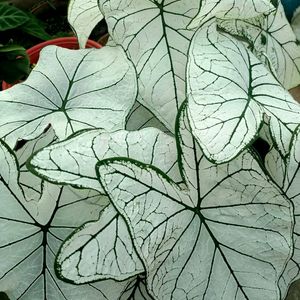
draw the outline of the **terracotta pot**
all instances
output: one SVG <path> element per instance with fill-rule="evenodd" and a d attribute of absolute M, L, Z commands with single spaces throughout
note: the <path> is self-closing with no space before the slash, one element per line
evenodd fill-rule
<path fill-rule="evenodd" d="M 30 59 L 30 63 L 32 64 L 36 64 L 38 62 L 40 51 L 46 46 L 50 45 L 54 45 L 69 49 L 79 49 L 79 47 L 78 42 L 76 37 L 65 37 L 63 38 L 58 38 L 40 43 L 32 47 L 26 51 Z M 88 40 L 86 46 L 86 48 L 100 48 L 103 46 L 98 43 L 92 40 Z M 9 88 L 14 85 L 13 84 L 9 84 L 3 81 L 2 84 L 2 90 L 4 90 Z"/>

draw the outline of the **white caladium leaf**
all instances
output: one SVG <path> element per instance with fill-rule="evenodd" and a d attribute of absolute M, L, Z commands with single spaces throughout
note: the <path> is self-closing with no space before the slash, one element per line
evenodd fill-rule
<path fill-rule="evenodd" d="M 185 74 L 188 48 L 194 31 L 186 29 L 187 25 L 197 13 L 200 5 L 200 0 L 162 1 L 153 1 L 137 0 L 133 1 L 111 0 L 99 0 L 100 8 L 108 25 L 108 30 L 110 35 L 116 44 L 122 45 L 128 56 L 135 66 L 138 78 L 138 101 L 152 112 L 170 131 L 174 132 L 174 124 L 178 108 L 185 99 Z"/>
<path fill-rule="evenodd" d="M 276 76 L 279 81 L 286 89 L 290 89 L 300 84 L 300 47 L 296 41 L 296 37 L 285 15 L 284 9 L 281 3 L 278 3 L 278 6 L 275 12 L 268 15 L 251 19 L 224 20 L 219 20 L 217 25 L 221 28 L 234 35 L 246 38 L 249 42 L 250 48 L 253 52 L 267 67 L 271 67 L 272 71 L 274 70 Z"/>
<path fill-rule="evenodd" d="M 68 20 L 70 24 L 75 32 L 77 36 L 80 47 L 84 48 L 89 36 L 91 32 L 97 24 L 99 22 L 104 18 L 99 8 L 98 4 L 98 0 L 70 0 L 68 8 Z"/>
<path fill-rule="evenodd" d="M 31 171 L 36 173 L 44 178 L 53 182 L 71 184 L 75 186 L 90 188 L 97 190 L 103 193 L 103 189 L 98 181 L 94 167 L 98 161 L 106 158 L 117 157 L 128 157 L 140 160 L 147 164 L 153 164 L 158 166 L 176 180 L 180 180 L 180 177 L 177 164 L 176 144 L 175 139 L 157 129 L 151 128 L 146 128 L 140 131 L 129 132 L 124 130 L 117 131 L 113 133 L 107 133 L 100 130 L 90 130 L 76 135 L 60 143 L 46 147 L 32 157 L 28 166 Z"/>
<path fill-rule="evenodd" d="M 125 125 L 125 119 L 136 98 L 136 79 L 135 70 L 120 47 L 106 47 L 99 49 L 71 50 L 50 45 L 42 50 L 40 60 L 26 81 L 2 92 L 0 96 L 0 112 L 2 116 L 0 122 L 0 136 L 12 147 L 18 139 L 33 139 L 41 134 L 50 123 L 59 139 L 65 138 L 76 131 L 85 128 L 103 128 L 107 130 L 123 129 Z"/>
<path fill-rule="evenodd" d="M 76 286 L 64 283 L 56 278 L 54 267 L 54 258 L 63 240 L 76 228 L 83 223 L 97 218 L 106 200 L 102 203 L 98 193 L 86 190 L 76 190 L 65 187 L 52 186 L 52 194 L 53 199 L 47 199 L 55 203 L 54 207 L 48 203 L 44 202 L 44 207 L 40 207 L 39 214 L 32 210 L 31 206 L 23 196 L 18 180 L 18 165 L 15 157 L 11 151 L 4 143 L 0 142 L 0 188 L 1 192 L 0 207 L 0 229 L 1 233 L 0 242 L 0 291 L 6 293 L 10 299 L 90 299 L 94 300 L 103 299 L 116 300 L 128 283 L 109 281 L 86 285 Z M 48 186 L 48 193 L 51 187 Z"/>
<path fill-rule="evenodd" d="M 122 214 L 132 235 L 136 249 L 145 265 L 147 273 L 147 287 L 155 299 L 202 299 L 207 300 L 232 299 L 279 299 L 277 282 L 291 254 L 293 221 L 291 203 L 281 195 L 281 191 L 264 175 L 255 159 L 247 152 L 228 164 L 216 165 L 210 163 L 204 156 L 192 135 L 184 106 L 177 129 L 177 135 L 182 173 L 187 185 L 183 190 L 158 168 L 132 160 L 119 158 L 105 160 L 98 163 L 98 175 L 116 209 Z"/>
<path fill-rule="evenodd" d="M 202 0 L 199 12 L 189 25 L 189 28 L 199 27 L 202 24 L 214 17 L 225 19 L 239 19 L 250 18 L 269 13 L 275 9 L 270 0 Z"/>
<path fill-rule="evenodd" d="M 286 268 L 279 282 L 283 298 L 287 293 L 289 285 L 295 280 L 300 278 L 300 206 L 300 195 L 299 191 L 300 177 L 300 126 L 299 126 L 296 134 L 291 144 L 291 153 L 287 160 L 282 157 L 279 152 L 274 148 L 266 155 L 266 166 L 271 176 L 282 189 L 284 194 L 293 202 L 294 206 L 295 224 L 293 238 L 294 236 L 294 250 L 293 255 Z"/>
<path fill-rule="evenodd" d="M 291 22 L 292 29 L 293 29 L 298 41 L 300 41 L 300 6 L 295 12 Z"/>
<path fill-rule="evenodd" d="M 99 221 L 89 222 L 83 225 L 74 232 L 63 244 L 56 259 L 56 268 L 60 278 L 65 279 L 74 283 L 78 284 L 111 278 L 109 279 L 123 280 L 144 272 L 144 268 L 134 248 L 125 222 L 112 205 L 109 205 L 101 214 Z"/>
<path fill-rule="evenodd" d="M 215 22 L 210 22 L 207 26 L 203 26 L 194 37 L 190 50 L 190 57 L 188 65 L 187 78 L 188 108 L 191 125 L 193 132 L 205 154 L 210 160 L 218 162 L 226 162 L 238 155 L 254 139 L 262 125 L 264 115 L 269 116 L 269 125 L 272 133 L 272 137 L 283 155 L 287 155 L 289 151 L 289 146 L 294 130 L 300 121 L 300 106 L 276 80 L 253 54 L 247 50 L 241 42 L 223 32 L 217 32 Z"/>

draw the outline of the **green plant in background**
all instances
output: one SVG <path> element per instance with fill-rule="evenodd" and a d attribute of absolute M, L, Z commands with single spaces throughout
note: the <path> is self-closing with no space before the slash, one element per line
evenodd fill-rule
<path fill-rule="evenodd" d="M 208 0 L 141 0 L 133 1 L 111 0 L 72 0 L 69 7 L 69 20 L 83 48 L 92 29 L 103 17 L 107 21 L 110 38 L 109 44 L 101 49 L 70 50 L 52 46 L 43 49 L 38 63 L 26 81 L 0 93 L 0 190 L 0 291 L 12 299 L 27 299 L 192 300 L 237 300 L 284 299 L 291 283 L 300 277 L 299 229 L 300 181 L 300 107 L 287 90 L 300 84 L 300 51 L 295 35 L 286 19 L 280 2 L 267 0 L 247 1 L 220 0 L 213 3 Z M 259 139 L 268 145 L 266 155 L 257 147 Z"/>
<path fill-rule="evenodd" d="M 13 83 L 27 77 L 30 71 L 30 62 L 27 54 L 25 48 L 20 45 L 16 45 L 17 41 L 11 40 L 6 44 L 0 47 L 0 80 L 3 80 L 9 83 Z M 51 38 L 45 31 L 42 23 L 30 13 L 8 4 L 6 1 L 0 1 L 0 33 L 13 29 L 18 29 L 25 33 L 44 40 Z"/>
<path fill-rule="evenodd" d="M 44 24 L 33 15 L 26 11 L 20 9 L 3 1 L 0 4 L 0 32 L 12 29 L 18 29 L 25 33 L 36 37 L 43 40 L 47 40 L 51 38 L 51 36 L 45 32 L 44 28 Z"/>

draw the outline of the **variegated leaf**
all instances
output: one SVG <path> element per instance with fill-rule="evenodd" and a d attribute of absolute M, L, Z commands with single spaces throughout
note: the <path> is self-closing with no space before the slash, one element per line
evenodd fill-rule
<path fill-rule="evenodd" d="M 286 89 L 290 89 L 300 84 L 300 47 L 296 41 L 296 37 L 288 21 L 287 21 L 283 7 L 280 2 L 275 12 L 268 15 L 251 19 L 222 20 L 219 20 L 218 25 L 221 28 L 234 35 L 246 38 L 249 42 L 249 47 L 258 58 L 268 67 L 270 67 L 279 81 Z"/>
<path fill-rule="evenodd" d="M 99 8 L 98 4 L 98 0 L 70 0 L 68 8 L 68 20 L 76 34 L 81 48 L 84 48 L 87 41 L 91 32 L 97 24 L 99 22 L 104 18 Z"/>
<path fill-rule="evenodd" d="M 190 28 L 199 27 L 210 19 L 214 17 L 225 19 L 243 19 L 255 17 L 260 15 L 269 13 L 275 9 L 271 2 L 267 0 L 202 0 L 199 12 L 189 25 Z"/>
<path fill-rule="evenodd" d="M 136 80 L 134 68 L 128 60 L 123 50 L 119 47 L 107 47 L 100 49 L 70 50 L 50 45 L 42 50 L 40 60 L 28 78 L 24 83 L 18 84 L 0 93 L 0 136 L 12 147 L 18 139 L 33 139 L 41 134 L 46 127 L 51 124 L 58 138 L 62 139 L 83 128 L 103 128 L 107 130 L 123 129 L 125 125 L 125 119 L 136 97 Z"/>
<path fill-rule="evenodd" d="M 290 95 L 274 78 L 257 58 L 245 48 L 243 44 L 228 34 L 221 32 L 217 32 L 215 22 L 210 22 L 207 26 L 203 26 L 194 37 L 190 50 L 190 56 L 187 74 L 188 111 L 193 133 L 207 157 L 211 160 L 219 163 L 229 161 L 243 151 L 252 141 L 258 133 L 265 115 L 269 116 L 269 124 L 272 134 L 272 138 L 283 155 L 287 155 L 289 151 L 289 144 L 294 131 L 300 120 L 300 106 Z"/>
<path fill-rule="evenodd" d="M 153 164 L 159 166 L 172 177 L 176 180 L 180 180 L 177 164 L 176 144 L 173 138 L 154 128 L 147 128 L 140 131 L 130 132 L 122 130 L 112 133 L 107 133 L 100 130 L 90 130 L 74 136 L 62 142 L 45 148 L 32 157 L 29 164 L 29 169 L 34 172 L 50 181 L 58 183 L 70 184 L 81 187 L 91 188 L 99 191 L 104 192 L 97 178 L 94 166 L 95 166 L 98 160 L 114 157 L 128 157 L 140 160 L 147 164 Z"/>
<path fill-rule="evenodd" d="M 178 108 L 185 99 L 185 73 L 188 48 L 194 31 L 186 29 L 187 25 L 197 13 L 200 4 L 200 0 L 187 0 L 175 1 L 171 0 L 163 1 L 153 1 L 137 0 L 133 1 L 113 0 L 99 0 L 100 8 L 107 22 L 109 34 L 116 44 L 122 45 L 128 56 L 135 66 L 138 79 L 138 101 L 152 112 L 170 131 L 174 132 L 174 124 Z"/>
<path fill-rule="evenodd" d="M 118 158 L 98 162 L 98 176 L 115 207 L 123 215 L 131 233 L 137 251 L 145 265 L 147 273 L 147 286 L 155 299 L 201 299 L 205 300 L 238 299 L 280 299 L 277 284 L 279 277 L 291 255 L 293 222 L 291 204 L 282 195 L 280 190 L 265 176 L 256 161 L 249 153 L 245 153 L 229 164 L 213 165 L 203 155 L 191 133 L 184 107 L 177 129 L 182 174 L 185 179 L 186 187 L 181 188 L 159 169 L 133 160 Z"/>

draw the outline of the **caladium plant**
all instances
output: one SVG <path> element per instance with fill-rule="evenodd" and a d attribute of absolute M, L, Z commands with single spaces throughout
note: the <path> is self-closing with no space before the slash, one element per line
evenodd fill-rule
<path fill-rule="evenodd" d="M 0 93 L 0 231 L 0 296 L 14 299 L 164 300 L 257 300 L 262 299 L 283 300 L 292 282 L 300 277 L 299 227 L 300 163 L 300 106 L 287 91 L 300 85 L 300 50 L 296 36 L 286 19 L 280 1 L 262 0 L 241 1 L 237 0 L 134 0 L 70 0 L 69 21 L 83 49 L 93 27 L 103 18 L 107 21 L 110 38 L 108 45 L 100 49 L 69 50 L 52 46 L 43 49 L 38 62 L 26 81 Z M 264 152 L 260 144 L 266 145 Z"/>

